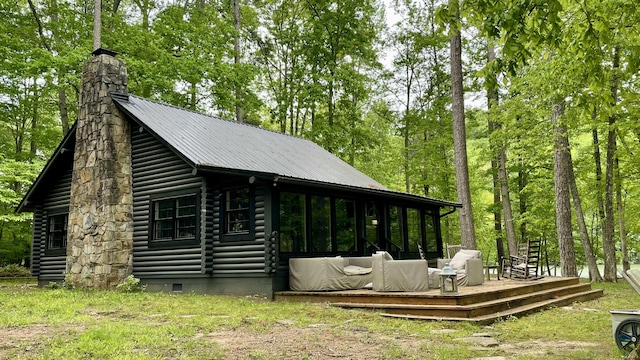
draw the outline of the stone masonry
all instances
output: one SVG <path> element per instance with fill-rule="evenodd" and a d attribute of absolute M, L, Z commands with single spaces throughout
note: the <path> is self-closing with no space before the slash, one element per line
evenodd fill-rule
<path fill-rule="evenodd" d="M 67 255 L 66 264 L 66 280 L 78 286 L 89 288 L 113 288 L 132 273 L 133 239 L 133 211 L 131 165 L 131 150 L 129 124 L 110 98 L 109 92 L 127 93 L 127 73 L 123 62 L 110 55 L 97 51 L 92 59 L 84 65 L 79 103 L 69 214 Z"/>

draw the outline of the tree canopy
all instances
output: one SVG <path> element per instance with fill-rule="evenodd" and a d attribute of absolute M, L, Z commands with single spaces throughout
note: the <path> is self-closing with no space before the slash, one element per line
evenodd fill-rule
<path fill-rule="evenodd" d="M 498 262 L 496 245 L 506 236 L 508 248 L 531 237 L 546 238 L 549 262 L 559 265 L 573 259 L 578 267 L 605 263 L 605 280 L 615 280 L 616 264 L 637 261 L 640 244 L 637 155 L 640 151 L 639 99 L 640 44 L 640 16 L 634 0 L 537 1 L 531 0 L 488 1 L 400 0 L 301 1 L 297 0 L 229 1 L 211 0 L 102 0 L 102 47 L 117 51 L 128 66 L 130 92 L 179 106 L 246 122 L 312 140 L 390 188 L 447 200 L 460 201 L 455 179 L 468 176 L 475 243 L 492 262 Z M 3 54 L 0 77 L 0 264 L 25 262 L 29 255 L 30 216 L 13 212 L 42 166 L 76 119 L 80 69 L 92 52 L 93 0 L 23 0 L 0 2 L 0 48 Z M 464 119 L 456 118 L 458 102 L 451 96 L 450 33 L 460 34 Z M 468 175 L 460 173 L 454 152 L 454 134 L 459 134 L 464 129 L 468 158 Z M 444 217 L 443 232 L 445 243 L 459 243 L 462 236 L 460 218 Z M 513 227 L 502 226 L 506 218 Z M 563 265 L 562 272 L 574 272 Z"/>

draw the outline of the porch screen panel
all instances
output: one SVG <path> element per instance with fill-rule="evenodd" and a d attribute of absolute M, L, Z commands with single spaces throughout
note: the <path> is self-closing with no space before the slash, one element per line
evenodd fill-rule
<path fill-rule="evenodd" d="M 310 230 L 312 247 L 313 252 L 332 252 L 331 235 L 331 203 L 329 197 L 315 196 L 311 196 L 310 202 L 311 204 L 311 226 Z"/>
<path fill-rule="evenodd" d="M 393 244 L 397 247 L 389 250 L 404 249 L 403 243 L 403 232 L 402 228 L 403 224 L 402 217 L 402 208 L 397 206 L 389 206 L 389 217 L 390 235 L 390 239 Z"/>
<path fill-rule="evenodd" d="M 307 252 L 306 239 L 306 217 L 305 196 L 301 194 L 282 192 L 280 195 L 280 207 L 279 211 L 280 219 L 280 252 Z"/>
<path fill-rule="evenodd" d="M 342 199 L 336 199 L 335 202 L 336 226 L 337 246 L 339 252 L 348 252 L 357 250 L 357 235 L 356 228 L 355 203 L 356 202 Z"/>
<path fill-rule="evenodd" d="M 377 237 L 378 214 L 375 204 L 371 203 L 367 203 L 365 206 L 365 236 L 367 241 L 372 244 L 377 245 L 378 235 Z"/>
<path fill-rule="evenodd" d="M 407 224 L 408 244 L 409 248 L 408 251 L 413 252 L 418 252 L 418 244 L 422 244 L 422 230 L 421 223 L 420 210 L 412 208 L 407 208 Z"/>
<path fill-rule="evenodd" d="M 431 211 L 427 211 L 424 218 L 425 224 L 426 246 L 426 250 L 424 251 L 431 252 L 437 252 L 437 242 L 435 226 L 434 222 L 435 218 Z"/>

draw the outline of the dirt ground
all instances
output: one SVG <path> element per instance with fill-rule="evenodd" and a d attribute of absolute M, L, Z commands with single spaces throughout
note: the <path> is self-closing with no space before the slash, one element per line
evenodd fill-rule
<path fill-rule="evenodd" d="M 286 324 L 276 323 L 272 332 L 260 334 L 241 328 L 209 333 L 198 333 L 194 336 L 200 340 L 204 338 L 217 344 L 224 351 L 225 359 L 316 359 L 320 360 L 333 359 L 367 360 L 381 358 L 392 344 L 404 358 L 429 358 L 422 345 L 425 340 L 406 336 L 386 337 L 355 326 L 345 331 L 336 331 L 322 324 L 311 325 L 303 329 Z M 599 345 L 594 343 L 557 341 L 553 342 L 533 341 L 515 344 L 503 343 L 497 340 L 489 333 L 477 335 L 487 341 L 460 341 L 460 345 L 482 350 L 495 350 L 503 357 L 487 357 L 487 359 L 508 359 L 523 355 L 547 357 L 550 355 L 582 350 Z M 0 359 L 9 359 L 9 353 L 18 352 L 19 357 L 29 357 L 29 351 L 37 352 L 37 348 L 55 334 L 55 328 L 46 326 L 32 325 L 30 326 L 0 329 Z M 450 335 L 455 337 L 455 331 Z"/>

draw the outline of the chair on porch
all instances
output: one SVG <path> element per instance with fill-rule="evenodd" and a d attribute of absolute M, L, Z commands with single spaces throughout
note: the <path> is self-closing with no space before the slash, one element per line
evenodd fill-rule
<path fill-rule="evenodd" d="M 456 253 L 463 249 L 462 245 L 455 245 L 447 244 L 446 247 L 446 258 L 448 258 L 450 259 L 454 257 Z"/>
<path fill-rule="evenodd" d="M 528 280 L 533 280 L 543 278 L 539 272 L 542 243 L 542 240 L 538 239 L 529 239 L 526 243 L 521 245 L 518 249 L 517 255 L 512 255 L 507 259 L 505 259 L 503 270 L 503 276 L 511 279 Z"/>
<path fill-rule="evenodd" d="M 626 271 L 618 271 L 622 276 L 632 287 L 639 295 L 640 293 L 640 270 L 638 269 L 629 269 L 625 272 Z"/>

